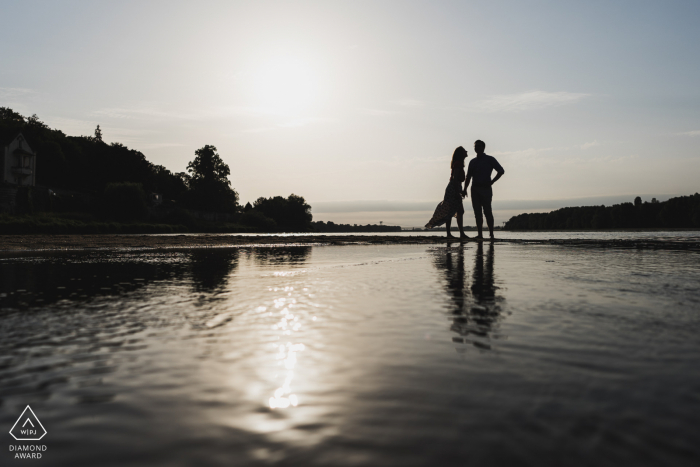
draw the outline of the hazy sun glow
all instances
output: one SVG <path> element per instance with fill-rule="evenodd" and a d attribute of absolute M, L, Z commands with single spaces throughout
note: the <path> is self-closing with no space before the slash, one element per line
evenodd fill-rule
<path fill-rule="evenodd" d="M 293 116 L 297 116 L 308 110 L 314 103 L 318 96 L 318 77 L 312 68 L 307 64 L 290 56 L 284 56 L 267 61 L 260 67 L 254 77 L 254 88 L 256 97 L 261 107 L 270 113 Z"/>

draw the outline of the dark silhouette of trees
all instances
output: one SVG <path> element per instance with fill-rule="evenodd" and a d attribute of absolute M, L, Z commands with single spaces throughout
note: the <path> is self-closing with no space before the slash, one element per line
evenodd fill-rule
<path fill-rule="evenodd" d="M 311 230 L 312 215 L 311 212 L 311 206 L 307 204 L 303 197 L 292 194 L 287 198 L 277 196 L 269 198 L 260 197 L 253 203 L 253 210 L 261 213 L 265 216 L 275 221 L 279 231 L 286 232 L 305 232 Z"/>
<path fill-rule="evenodd" d="M 93 139 L 95 142 L 99 142 L 101 143 L 103 142 L 102 133 L 100 126 L 98 124 L 95 130 Z"/>
<path fill-rule="evenodd" d="M 92 136 L 68 136 L 59 130 L 51 129 L 35 115 L 25 117 L 9 108 L 0 107 L 0 143 L 6 144 L 21 132 L 36 153 L 37 163 L 37 193 L 26 192 L 27 212 L 32 211 L 31 200 L 38 201 L 40 196 L 49 197 L 49 189 L 75 193 L 42 201 L 39 210 L 78 211 L 129 221 L 144 219 L 149 192 L 161 193 L 171 212 L 166 214 L 168 221 L 194 228 L 198 225 L 193 216 L 182 208 L 228 214 L 229 222 L 241 223 L 260 231 L 273 231 L 304 232 L 312 230 L 311 208 L 301 196 L 261 198 L 241 210 L 238 204 L 238 195 L 228 179 L 231 171 L 212 145 L 207 145 L 195 151 L 195 158 L 188 164 L 187 172 L 174 173 L 163 166 L 150 163 L 143 153 L 116 142 L 104 143 L 102 129 L 98 124 Z"/>
<path fill-rule="evenodd" d="M 272 219 L 268 217 L 260 211 L 251 208 L 243 213 L 240 218 L 240 222 L 246 225 L 261 231 L 270 232 L 274 232 L 278 230 L 277 223 Z"/>
<path fill-rule="evenodd" d="M 214 146 L 206 145 L 195 151 L 195 159 L 188 164 L 187 169 L 191 177 L 189 181 L 189 202 L 195 208 L 207 211 L 230 212 L 235 212 L 238 205 L 238 193 L 231 188 L 231 184 L 228 178 L 230 170 L 227 164 L 222 160 Z"/>
<path fill-rule="evenodd" d="M 105 207 L 112 217 L 120 221 L 141 220 L 147 215 L 147 209 L 146 196 L 141 184 L 137 183 L 126 182 L 124 183 L 111 183 L 106 186 L 104 195 L 105 199 Z"/>
<path fill-rule="evenodd" d="M 140 183 L 146 192 L 160 192 L 166 200 L 180 200 L 188 188 L 186 181 L 180 174 L 174 174 L 161 166 L 156 166 L 149 162 L 141 152 L 129 148 L 119 143 L 107 144 L 101 141 L 102 131 L 100 127 L 96 128 L 94 136 L 67 136 L 59 130 L 51 129 L 35 115 L 26 118 L 9 108 L 0 107 L 0 142 L 5 144 L 21 132 L 37 155 L 37 184 L 46 187 L 73 190 L 100 196 L 104 193 L 107 184 L 125 182 Z"/>
<path fill-rule="evenodd" d="M 401 232 L 401 227 L 399 226 L 383 225 L 381 222 L 379 225 L 373 224 L 362 225 L 338 224 L 331 221 L 326 222 L 322 221 L 318 221 L 316 222 L 312 222 L 312 227 L 314 231 L 319 232 L 335 233 L 352 232 Z"/>
<path fill-rule="evenodd" d="M 626 228 L 689 228 L 700 227 L 700 194 L 672 198 L 664 202 L 658 202 L 655 198 L 650 202 L 642 202 L 641 197 L 636 197 L 634 203 L 623 203 L 607 207 L 603 206 L 569 207 L 556 210 L 549 213 L 527 213 L 512 217 L 505 225 L 505 230 L 562 230 L 585 229 Z"/>

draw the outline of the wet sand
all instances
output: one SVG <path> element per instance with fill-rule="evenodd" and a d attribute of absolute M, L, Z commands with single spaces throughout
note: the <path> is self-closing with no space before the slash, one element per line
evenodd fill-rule
<path fill-rule="evenodd" d="M 293 236 L 227 235 L 203 235 L 4 235 L 0 236 L 0 252 L 19 252 L 44 251 L 144 249 L 150 250 L 258 246 L 293 245 L 336 245 L 369 244 L 429 244 L 438 245 L 452 243 L 458 243 L 460 239 L 449 239 L 443 236 L 427 235 L 376 236 L 372 235 L 297 235 Z M 673 241 L 661 240 L 596 240 L 578 239 L 572 240 L 550 239 L 534 240 L 498 239 L 494 241 L 499 243 L 546 244 L 601 248 L 660 249 L 700 251 L 700 242 L 694 239 Z M 472 237 L 467 242 L 478 241 Z"/>

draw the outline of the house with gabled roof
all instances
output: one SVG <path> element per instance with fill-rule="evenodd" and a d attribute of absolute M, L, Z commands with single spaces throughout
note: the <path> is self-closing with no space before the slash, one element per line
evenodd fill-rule
<path fill-rule="evenodd" d="M 17 192 L 21 187 L 32 187 L 36 185 L 36 155 L 27 142 L 21 133 L 5 145 L 1 154 L 2 158 L 0 161 L 0 211 L 13 211 L 15 207 Z"/>
<path fill-rule="evenodd" d="M 0 168 L 0 181 L 13 185 L 20 186 L 35 186 L 36 182 L 36 155 L 27 142 L 21 133 L 20 133 L 4 147 L 3 162 Z"/>

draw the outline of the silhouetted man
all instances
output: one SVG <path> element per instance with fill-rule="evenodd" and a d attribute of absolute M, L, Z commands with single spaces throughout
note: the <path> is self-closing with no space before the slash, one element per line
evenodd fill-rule
<path fill-rule="evenodd" d="M 471 190 L 471 199 L 478 230 L 478 234 L 477 239 L 483 239 L 483 221 L 482 210 L 486 218 L 491 238 L 494 239 L 494 221 L 491 204 L 493 195 L 491 186 L 504 174 L 504 170 L 495 158 L 484 153 L 485 147 L 485 143 L 478 139 L 474 144 L 474 148 L 477 156 L 469 162 L 464 189 L 462 194 L 466 196 L 468 187 L 473 177 L 473 182 Z M 495 177 L 491 180 L 491 174 L 494 169 L 497 173 Z"/>

